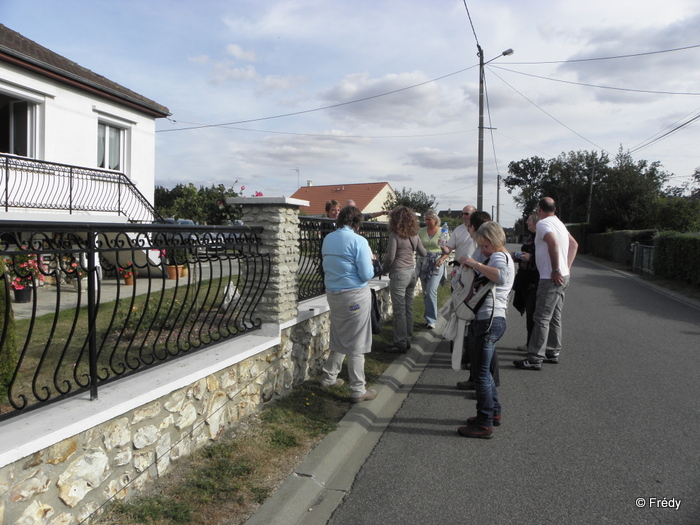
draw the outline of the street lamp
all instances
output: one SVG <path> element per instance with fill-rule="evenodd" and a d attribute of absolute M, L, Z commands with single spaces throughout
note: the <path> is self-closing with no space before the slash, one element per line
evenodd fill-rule
<path fill-rule="evenodd" d="M 483 210 L 483 137 L 484 127 L 483 123 L 484 113 L 484 66 L 502 56 L 508 56 L 513 54 L 513 49 L 508 49 L 504 51 L 499 55 L 488 61 L 484 62 L 483 50 L 479 44 L 477 44 L 479 58 L 480 62 L 479 66 L 480 70 L 479 93 L 479 115 L 478 138 L 478 169 L 477 210 Z"/>

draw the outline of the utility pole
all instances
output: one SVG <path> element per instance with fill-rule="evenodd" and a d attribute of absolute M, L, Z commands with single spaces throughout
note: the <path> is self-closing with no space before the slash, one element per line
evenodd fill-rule
<path fill-rule="evenodd" d="M 483 210 L 483 162 L 484 158 L 483 145 L 483 139 L 484 127 L 483 123 L 484 117 L 484 66 L 502 56 L 508 56 L 513 54 L 513 49 L 508 49 L 504 51 L 498 56 L 484 63 L 483 49 L 477 44 L 479 60 L 479 69 L 480 73 L 479 86 L 479 113 L 478 136 L 478 158 L 477 181 L 477 210 Z"/>

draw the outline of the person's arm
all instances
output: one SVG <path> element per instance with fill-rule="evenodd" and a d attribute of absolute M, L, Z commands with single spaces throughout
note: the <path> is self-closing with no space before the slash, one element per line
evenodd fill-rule
<path fill-rule="evenodd" d="M 397 236 L 393 234 L 389 234 L 389 240 L 387 250 L 382 266 L 382 273 L 385 274 L 388 272 L 395 259 L 396 255 L 397 247 Z"/>
<path fill-rule="evenodd" d="M 571 234 L 569 234 L 569 247 L 568 254 L 567 267 L 570 269 L 577 254 L 578 246 L 579 246 L 577 242 Z"/>
<path fill-rule="evenodd" d="M 454 250 L 449 246 L 446 245 L 441 247 L 443 254 L 436 262 L 436 266 L 441 266 L 444 261 L 449 257 L 449 254 Z"/>
<path fill-rule="evenodd" d="M 414 237 L 416 241 L 415 250 L 416 252 L 419 256 L 423 257 L 427 256 L 427 251 L 422 243 L 422 242 L 419 236 Z"/>
<path fill-rule="evenodd" d="M 558 245 L 555 234 L 549 231 L 543 238 L 543 239 L 547 246 L 552 271 L 550 278 L 557 286 L 561 286 L 564 280 L 560 270 L 559 251 Z"/>
<path fill-rule="evenodd" d="M 501 282 L 498 281 L 501 279 L 501 269 L 497 267 L 493 267 L 482 263 L 477 261 L 470 257 L 469 258 L 463 257 L 460 259 L 460 263 L 473 269 L 477 271 L 483 275 L 488 279 L 499 284 L 503 284 L 501 280 Z"/>
<path fill-rule="evenodd" d="M 374 276 L 374 268 L 372 262 L 372 253 L 366 240 L 362 238 L 365 242 L 357 243 L 356 263 L 358 275 L 360 279 L 366 282 L 370 281 Z"/>

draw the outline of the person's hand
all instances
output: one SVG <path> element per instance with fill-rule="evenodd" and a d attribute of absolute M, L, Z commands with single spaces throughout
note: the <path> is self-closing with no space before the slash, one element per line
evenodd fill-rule
<path fill-rule="evenodd" d="M 520 258 L 522 262 L 529 263 L 532 257 L 531 253 L 523 252 Z"/>
<path fill-rule="evenodd" d="M 461 257 L 459 261 L 461 265 L 466 266 L 472 268 L 477 264 L 477 261 L 470 257 Z"/>
<path fill-rule="evenodd" d="M 564 281 L 563 277 L 560 271 L 555 271 L 553 270 L 551 274 L 551 279 L 557 287 L 558 286 L 562 286 Z"/>

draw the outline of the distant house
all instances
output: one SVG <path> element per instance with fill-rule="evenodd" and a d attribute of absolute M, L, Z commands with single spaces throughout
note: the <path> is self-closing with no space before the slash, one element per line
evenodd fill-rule
<path fill-rule="evenodd" d="M 0 218 L 36 218 L 73 221 L 84 220 L 86 215 L 103 216 L 105 220 L 119 219 L 144 222 L 153 218 L 152 206 L 155 174 L 155 120 L 171 114 L 167 108 L 65 58 L 0 24 L 0 168 L 4 171 L 0 187 Z"/>
<path fill-rule="evenodd" d="M 338 201 L 343 208 L 348 200 L 354 200 L 358 208 L 364 213 L 369 213 L 381 211 L 388 196 L 395 192 L 388 182 L 374 183 L 342 184 L 315 186 L 310 183 L 299 189 L 290 197 L 298 199 L 309 201 L 310 205 L 302 210 L 303 215 L 324 216 L 326 202 L 333 199 Z M 385 215 L 377 220 L 388 220 Z"/>

